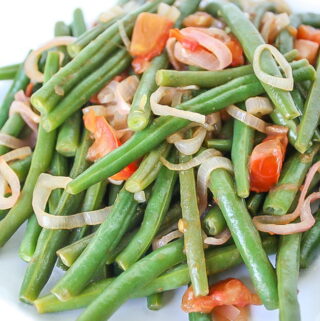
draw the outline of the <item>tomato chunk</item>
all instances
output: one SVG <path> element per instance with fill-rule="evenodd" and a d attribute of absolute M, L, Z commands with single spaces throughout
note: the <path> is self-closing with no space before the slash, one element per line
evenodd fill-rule
<path fill-rule="evenodd" d="M 245 62 L 243 51 L 243 50 L 240 43 L 239 42 L 234 36 L 232 36 L 230 41 L 226 43 L 227 46 L 230 50 L 232 54 L 232 61 L 231 66 L 234 67 L 240 66 L 244 64 Z"/>
<path fill-rule="evenodd" d="M 303 39 L 313 41 L 319 44 L 320 44 L 320 29 L 317 29 L 313 27 L 306 25 L 300 25 L 298 29 L 297 38 L 299 39 Z"/>
<path fill-rule="evenodd" d="M 271 134 L 255 147 L 250 157 L 249 163 L 250 183 L 250 190 L 260 193 L 269 191 L 278 181 L 280 175 L 288 141 L 287 135 L 278 133 L 279 134 Z"/>
<path fill-rule="evenodd" d="M 182 309 L 187 313 L 194 312 L 211 313 L 213 309 L 219 306 L 226 306 L 232 305 L 238 307 L 243 307 L 251 304 L 258 305 L 262 304 L 259 298 L 256 294 L 251 293 L 249 289 L 239 280 L 234 278 L 230 278 L 219 282 L 211 286 L 208 296 L 195 297 L 193 292 L 193 288 L 189 287 L 185 293 L 182 300 Z"/>
<path fill-rule="evenodd" d="M 140 73 L 144 71 L 146 67 L 148 62 L 154 57 L 159 55 L 163 50 L 165 46 L 167 40 L 169 36 L 169 29 L 173 26 L 173 22 L 165 17 L 156 14 L 144 12 L 139 15 L 137 19 L 134 27 L 130 49 L 130 53 L 134 58 L 133 64 L 135 71 Z"/>
<path fill-rule="evenodd" d="M 90 147 L 88 151 L 87 158 L 91 161 L 96 161 L 120 146 L 121 144 L 117 136 L 115 131 L 109 124 L 106 119 L 102 116 L 96 116 L 95 112 L 92 109 L 87 113 L 83 116 L 85 128 L 93 134 L 94 142 Z M 126 180 L 135 172 L 138 167 L 138 162 L 133 162 L 123 169 L 118 173 L 110 177 L 115 180 Z"/>
<path fill-rule="evenodd" d="M 316 62 L 316 60 L 319 48 L 319 44 L 316 42 L 308 40 L 302 39 L 299 39 L 295 40 L 295 49 L 297 49 L 299 53 L 298 59 L 301 59 L 306 58 L 309 62 L 310 64 L 314 65 Z"/>

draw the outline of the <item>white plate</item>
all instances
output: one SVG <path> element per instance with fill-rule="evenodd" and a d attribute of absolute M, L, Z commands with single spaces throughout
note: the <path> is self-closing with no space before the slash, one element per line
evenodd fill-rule
<path fill-rule="evenodd" d="M 81 0 L 58 0 L 52 1 L 30 0 L 26 1 L 16 0 L 3 1 L 0 4 L 0 37 L 2 45 L 0 51 L 0 65 L 4 65 L 18 62 L 22 60 L 30 48 L 35 47 L 52 37 L 54 23 L 58 20 L 69 21 L 74 7 L 83 7 L 87 21 L 93 21 L 99 12 L 103 11 L 106 7 L 111 5 L 112 1 L 100 0 L 91 1 Z M 23 233 L 24 225 L 0 251 L 0 304 L 1 320 L 12 321 L 46 320 L 50 321 L 61 320 L 68 321 L 75 320 L 81 311 L 75 311 L 45 315 L 38 315 L 33 307 L 22 303 L 18 301 L 19 290 L 24 274 L 27 265 L 18 258 L 18 249 Z M 147 309 L 145 299 L 130 300 L 110 319 L 114 321 L 122 321 L 128 319 L 132 321 L 150 320 L 154 321 L 175 320 L 183 321 L 188 319 L 187 315 L 180 310 L 180 303 L 183 290 L 167 293 L 166 298 L 167 304 L 158 312 L 152 312 Z M 301 307 L 303 321 L 320 321 L 320 293 L 319 289 L 320 279 L 320 257 L 308 271 L 301 271 L 299 286 L 299 299 Z M 305 11 L 320 12 L 320 0 L 288 0 L 292 8 L 298 11 Z M 278 311 L 267 312 L 263 307 L 253 307 L 252 312 L 252 321 L 278 321 Z M 250 283 L 246 269 L 241 267 L 218 276 L 219 279 L 231 276 L 239 277 L 247 283 Z M 55 270 L 53 275 L 43 293 L 47 293 L 50 289 L 62 275 L 59 270 Z M 0 81 L 0 100 L 9 86 L 9 82 Z"/>

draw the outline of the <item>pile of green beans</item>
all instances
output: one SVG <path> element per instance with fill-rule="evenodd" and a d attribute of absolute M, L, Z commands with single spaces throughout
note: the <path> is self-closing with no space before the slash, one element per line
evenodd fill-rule
<path fill-rule="evenodd" d="M 318 255 L 320 240 L 320 210 L 314 209 L 315 224 L 306 231 L 273 237 L 261 232 L 253 216 L 264 215 L 282 216 L 294 211 L 310 168 L 320 160 L 319 102 L 320 98 L 320 57 L 315 67 L 306 59 L 299 59 L 300 53 L 295 47 L 295 36 L 289 28 L 306 24 L 320 29 L 320 13 L 289 14 L 290 26 L 279 31 L 274 43 L 292 70 L 294 85 L 292 91 L 285 91 L 265 83 L 257 78 L 252 63 L 256 48 L 265 43 L 259 30 L 266 12 L 282 13 L 281 9 L 273 0 L 257 3 L 249 16 L 242 1 L 212 0 L 201 8 L 199 0 L 176 3 L 181 13 L 171 28 L 183 29 L 185 18 L 201 9 L 212 15 L 216 24 L 237 39 L 244 52 L 244 65 L 211 71 L 192 65 L 174 71 L 171 51 L 165 49 L 146 63 L 144 72 L 138 75 L 139 83 L 132 97 L 130 110 L 116 110 L 126 117 L 126 127 L 112 128 L 117 115 L 108 115 L 109 106 L 115 107 L 114 100 L 92 109 L 111 126 L 103 128 L 82 116 L 87 107 L 97 104 L 98 93 L 117 76 L 136 75 L 134 59 L 124 37 L 125 32 L 130 39 L 140 13 L 157 13 L 159 3 L 173 5 L 173 0 L 136 1 L 135 9 L 129 0 L 117 0 L 118 15 L 105 22 L 101 17 L 89 28 L 82 9 L 74 9 L 70 24 L 59 20 L 54 27 L 54 37 L 72 36 L 76 39 L 67 46 L 53 48 L 42 53 L 38 63 L 39 71 L 44 72 L 44 82 L 31 84 L 24 70 L 24 62 L 0 68 L 0 80 L 12 80 L 12 84 L 0 108 L 0 133 L 20 139 L 29 144 L 30 129 L 26 120 L 16 113 L 8 116 L 16 92 L 32 88 L 30 103 L 40 119 L 31 155 L 8 163 L 20 182 L 21 190 L 18 200 L 10 209 L 0 209 L 0 247 L 4 246 L 24 222 L 26 226 L 17 254 L 27 265 L 19 295 L 20 301 L 33 305 L 40 314 L 85 308 L 77 320 L 84 321 L 107 321 L 128 299 L 145 298 L 146 307 L 155 312 L 167 304 L 166 293 L 184 286 L 192 286 L 195 298 L 200 301 L 212 292 L 217 274 L 242 264 L 246 266 L 253 289 L 267 310 L 279 309 L 279 320 L 284 321 L 300 321 L 302 313 L 298 300 L 298 283 L 300 268 L 308 268 Z M 269 125 L 286 126 L 289 145 L 285 149 L 279 179 L 267 192 L 253 192 L 252 152 L 266 137 Z M 87 222 L 74 228 L 51 229 L 41 223 L 33 195 L 38 179 L 42 173 L 71 179 L 65 189 L 53 189 L 47 200 L 45 211 L 68 221 L 75 214 L 84 216 Z M 180 100 L 174 108 L 207 116 L 206 122 L 216 117 L 216 123 L 200 125 L 187 118 L 153 115 L 149 98 L 160 87 L 178 88 Z M 246 112 L 246 100 L 258 96 L 270 98 L 274 109 L 260 118 L 266 123 L 266 130 L 256 131 L 245 118 L 233 117 L 224 109 L 233 104 Z M 201 125 L 207 131 L 193 155 L 181 153 L 181 145 L 172 142 L 176 136 L 189 142 Z M 108 150 L 107 139 L 113 139 L 114 144 L 102 158 L 93 161 L 88 157 L 100 138 L 94 127 L 108 136 L 103 142 Z M 283 72 L 269 52 L 263 52 L 260 62 L 264 70 L 275 77 L 283 77 Z M 201 159 L 203 152 L 219 154 L 214 161 L 232 164 L 228 170 L 222 165 L 207 168 L 211 163 Z M 207 207 L 203 213 L 199 213 L 200 191 L 205 182 L 208 194 Z M 192 321 L 209 321 L 215 316 L 197 311 L 185 316 Z M 47 292 L 48 282 L 55 268 L 63 270 L 63 276 Z M 318 190 L 320 173 L 316 173 L 306 195 Z M 105 210 L 99 224 L 94 225 L 91 211 Z M 124 176 L 136 163 L 138 167 L 121 182 L 114 175 L 121 172 Z M 10 146 L 0 142 L 0 158 L 11 150 Z M 225 236 L 230 238 L 217 247 L 211 242 Z M 181 87 L 198 86 L 193 89 L 180 95 Z M 271 263 L 269 254 L 276 254 L 275 267 Z M 185 48 L 193 44 L 177 39 Z M 158 104 L 168 104 L 165 96 Z M 0 169 L 0 186 L 4 175 Z"/>

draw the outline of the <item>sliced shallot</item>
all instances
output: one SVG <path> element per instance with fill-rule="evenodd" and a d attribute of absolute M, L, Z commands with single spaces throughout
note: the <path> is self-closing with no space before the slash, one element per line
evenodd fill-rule
<path fill-rule="evenodd" d="M 103 23 L 105 23 L 125 13 L 125 11 L 122 7 L 118 6 L 111 7 L 108 11 L 104 12 L 100 15 L 98 20 Z"/>
<path fill-rule="evenodd" d="M 210 245 L 221 245 L 225 243 L 230 239 L 231 235 L 230 231 L 227 229 L 226 229 L 219 234 L 214 237 L 207 237 L 204 239 L 204 243 Z"/>
<path fill-rule="evenodd" d="M 210 158 L 216 156 L 220 156 L 221 154 L 219 151 L 212 148 L 213 149 L 207 149 L 199 154 L 199 155 L 193 158 L 189 161 L 184 163 L 176 164 L 174 164 L 168 161 L 164 158 L 160 156 L 160 160 L 168 169 L 178 171 L 187 170 L 195 167 L 198 166 Z"/>
<path fill-rule="evenodd" d="M 73 42 L 76 38 L 68 36 L 63 36 L 65 37 L 57 37 L 46 43 L 36 50 L 34 50 L 30 53 L 25 62 L 24 67 L 26 75 L 29 77 L 31 81 L 35 83 L 36 82 L 41 83 L 44 81 L 44 77 L 43 73 L 40 72 L 38 68 L 38 61 L 41 54 L 45 51 L 54 47 L 70 45 L 69 44 Z"/>
<path fill-rule="evenodd" d="M 123 43 L 128 51 L 130 50 L 131 42 L 127 34 L 123 23 L 121 19 L 120 21 L 119 19 L 118 24 L 119 33 Z"/>
<path fill-rule="evenodd" d="M 183 153 L 185 155 L 192 155 L 198 152 L 202 145 L 207 133 L 206 129 L 202 127 L 198 127 L 194 132 L 192 136 L 192 138 L 186 139 L 182 139 L 174 143 L 175 147 L 177 148 L 179 152 Z"/>
<path fill-rule="evenodd" d="M 32 202 L 33 209 L 38 221 L 38 224 L 43 227 L 49 229 L 71 229 L 88 225 L 95 225 L 100 224 L 105 220 L 111 209 L 112 206 L 97 210 L 88 212 L 83 212 L 67 216 L 57 216 L 45 212 L 46 205 L 51 193 L 55 189 L 65 189 L 68 183 L 73 180 L 69 177 L 57 176 L 57 177 L 44 173 L 42 173 L 39 177 L 34 190 Z"/>
<path fill-rule="evenodd" d="M 207 187 L 211 172 L 216 169 L 221 168 L 225 169 L 233 173 L 233 168 L 232 164 L 230 160 L 224 157 L 216 156 L 202 163 L 198 170 L 197 181 L 197 193 L 199 201 L 199 204 L 198 204 L 200 215 L 204 212 L 207 207 Z"/>
<path fill-rule="evenodd" d="M 266 232 L 272 234 L 278 234 L 283 235 L 292 234 L 296 233 L 303 232 L 311 228 L 314 224 L 315 220 L 312 214 L 310 204 L 320 198 L 320 192 L 316 192 L 311 194 L 306 198 L 306 196 L 313 178 L 320 168 L 320 160 L 310 168 L 310 169 L 306 177 L 305 182 L 302 189 L 296 209 L 292 213 L 281 216 L 267 215 L 257 216 L 253 218 L 253 222 L 259 231 Z M 290 223 L 298 218 L 300 216 L 300 222 L 296 223 Z"/>
<path fill-rule="evenodd" d="M 248 98 L 245 102 L 245 104 L 247 112 L 251 114 L 260 118 L 261 117 L 268 114 L 272 113 L 273 109 L 273 106 L 269 98 L 257 96 L 258 97 L 254 97 Z"/>
<path fill-rule="evenodd" d="M 12 149 L 15 149 L 23 147 L 27 145 L 27 142 L 24 140 L 19 139 L 13 136 L 8 135 L 3 133 L 0 133 L 0 145 L 2 145 L 8 147 Z"/>
<path fill-rule="evenodd" d="M 282 54 L 273 46 L 268 44 L 264 44 L 257 47 L 254 53 L 253 62 L 253 67 L 255 74 L 259 80 L 273 87 L 281 89 L 287 91 L 293 91 L 294 82 L 292 70 L 291 66 Z M 263 51 L 269 50 L 282 69 L 286 77 L 284 78 L 271 75 L 262 70 L 260 58 Z"/>
<path fill-rule="evenodd" d="M 181 13 L 180 12 L 175 6 L 171 6 L 162 2 L 161 2 L 158 7 L 158 12 L 157 10 L 158 15 L 164 16 L 165 17 L 175 23 L 178 19 Z"/>
<path fill-rule="evenodd" d="M 229 115 L 230 115 L 234 118 L 244 123 L 250 127 L 260 132 L 265 133 L 266 133 L 266 131 L 267 123 L 262 120 L 243 110 L 234 105 L 231 105 L 225 109 Z"/>
<path fill-rule="evenodd" d="M 153 251 L 159 248 L 164 246 L 173 240 L 179 238 L 183 236 L 183 232 L 182 234 L 179 230 L 175 230 L 163 236 L 159 239 L 155 239 L 152 244 Z"/>
<path fill-rule="evenodd" d="M 140 192 L 135 192 L 134 194 L 134 198 L 138 203 L 142 203 L 146 202 L 146 196 L 144 191 L 138 191 Z"/>
<path fill-rule="evenodd" d="M 169 60 L 171 64 L 174 68 L 176 70 L 183 70 L 184 68 L 183 64 L 178 61 L 174 55 L 175 45 L 177 41 L 175 38 L 169 38 L 167 41 L 166 45 L 166 49 L 168 54 Z"/>

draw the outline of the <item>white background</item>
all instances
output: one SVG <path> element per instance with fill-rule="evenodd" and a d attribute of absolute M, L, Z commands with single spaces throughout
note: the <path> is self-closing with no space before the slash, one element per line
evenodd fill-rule
<path fill-rule="evenodd" d="M 84 9 L 87 22 L 91 23 L 99 13 L 111 5 L 113 1 L 103 0 L 63 0 L 48 1 L 32 0 L 1 0 L 0 5 L 0 37 L 1 41 L 0 54 L 0 65 L 4 65 L 19 62 L 24 58 L 30 48 L 35 48 L 52 37 L 54 24 L 58 20 L 71 21 L 72 12 L 75 7 L 80 7 Z M 51 320 L 49 321 L 62 320 L 67 321 L 75 319 L 80 311 L 46 315 L 38 315 L 33 308 L 18 301 L 18 294 L 26 266 L 18 257 L 17 251 L 24 227 L 22 227 L 0 252 L 0 319 L 8 321 Z M 122 307 L 111 319 L 115 321 L 122 321 L 128 318 L 132 321 L 151 320 L 155 321 L 172 320 L 187 320 L 187 315 L 182 312 L 179 307 L 182 293 L 181 289 L 180 292 L 168 293 L 166 297 L 167 304 L 160 312 L 147 311 L 145 299 L 132 300 Z M 320 259 L 307 271 L 302 271 L 299 284 L 299 292 L 303 321 L 320 321 Z M 288 0 L 294 10 L 320 12 L 320 0 Z M 262 307 L 252 308 L 252 321 L 273 321 L 278 319 L 276 311 L 268 312 Z M 235 275 L 242 278 L 245 282 L 249 283 L 248 276 L 244 267 L 218 276 L 224 278 L 231 275 Z M 61 275 L 61 271 L 56 271 L 44 292 L 48 291 Z M 10 82 L 0 81 L 0 98 L 1 100 Z"/>

